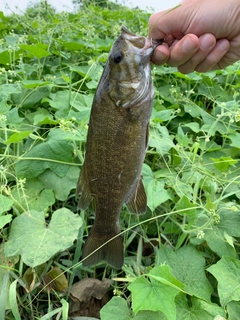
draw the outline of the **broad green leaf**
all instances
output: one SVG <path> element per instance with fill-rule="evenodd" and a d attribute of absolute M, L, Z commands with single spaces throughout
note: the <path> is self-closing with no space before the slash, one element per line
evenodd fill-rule
<path fill-rule="evenodd" d="M 142 172 L 143 172 L 143 181 L 145 188 L 145 189 L 147 196 L 147 204 L 151 211 L 153 211 L 162 203 L 166 201 L 171 198 L 170 194 L 168 192 L 165 188 L 165 180 L 159 180 L 155 179 L 154 175 L 150 168 L 150 167 L 145 164 L 144 164 Z"/>
<path fill-rule="evenodd" d="M 18 128 L 18 127 L 24 120 L 25 119 L 19 116 L 19 112 L 18 108 L 13 108 L 7 113 L 6 117 L 7 115 L 7 121 L 8 125 L 12 128 Z"/>
<path fill-rule="evenodd" d="M 120 297 L 115 296 L 104 306 L 103 307 L 100 311 L 101 320 L 112 320 L 114 314 L 114 320 L 129 320 L 133 319 L 131 316 L 129 308 L 128 308 L 126 300 Z"/>
<path fill-rule="evenodd" d="M 130 284 L 128 288 L 132 293 L 132 307 L 135 314 L 142 310 L 155 311 L 160 311 L 165 314 L 168 320 L 176 320 L 176 308 L 174 300 L 176 296 L 182 289 L 182 285 L 170 272 L 169 267 L 165 265 L 161 265 L 151 270 L 149 274 L 149 279 L 146 277 L 140 277 L 135 280 Z"/>
<path fill-rule="evenodd" d="M 196 205 L 191 202 L 186 196 L 183 196 L 176 204 L 175 210 L 181 210 L 177 213 L 179 214 L 182 215 L 185 215 L 191 219 L 195 218 L 196 216 Z"/>
<path fill-rule="evenodd" d="M 63 208 L 55 211 L 52 215 L 50 223 L 46 226 L 46 220 L 45 222 L 44 212 L 31 211 L 22 213 L 22 214 L 14 219 L 10 232 L 9 239 L 4 248 L 6 256 L 21 255 L 23 262 L 29 266 L 34 267 L 47 261 L 57 253 L 67 249 L 71 246 L 78 235 L 79 229 L 82 225 L 82 221 L 80 217 L 74 214 L 69 209 Z"/>
<path fill-rule="evenodd" d="M 158 311 L 139 311 L 135 317 L 132 319 L 137 320 L 169 320 L 166 317 L 162 312 Z"/>
<path fill-rule="evenodd" d="M 168 153 L 171 148 L 175 147 L 175 146 L 172 140 L 166 127 L 162 126 L 159 124 L 155 124 L 155 126 L 150 130 L 149 145 L 150 147 L 155 148 L 158 153 L 162 156 Z"/>
<path fill-rule="evenodd" d="M 53 191 L 44 187 L 44 184 L 40 181 L 36 179 L 30 179 L 25 182 L 23 188 L 19 188 L 18 186 L 14 187 L 12 191 L 12 195 L 15 201 L 14 206 L 21 212 L 29 210 L 45 211 L 51 206 L 55 203 L 55 199 Z"/>
<path fill-rule="evenodd" d="M 72 108 L 73 106 L 76 110 L 81 112 L 85 110 L 86 108 L 90 108 L 92 104 L 93 100 L 93 95 L 89 94 L 88 95 L 84 94 L 77 93 L 73 93 L 72 92 L 70 101 Z M 89 111 L 91 109 L 87 110 Z"/>
<path fill-rule="evenodd" d="M 26 114 L 26 118 L 32 123 L 35 125 L 42 124 L 55 124 L 55 125 L 59 123 L 59 121 L 53 119 L 53 115 L 48 112 L 49 111 L 43 108 L 38 108 L 38 110 L 32 113 L 30 113 Z"/>
<path fill-rule="evenodd" d="M 103 69 L 103 67 L 99 64 L 94 63 L 96 64 L 89 66 L 88 65 L 84 66 L 72 66 L 70 69 L 70 70 L 78 73 L 83 77 L 85 77 L 91 79 L 99 79 L 102 73 Z"/>
<path fill-rule="evenodd" d="M 23 80 L 21 83 L 23 84 L 24 88 L 29 89 L 37 87 L 42 86 L 50 85 L 52 83 L 48 81 L 36 80 Z"/>
<path fill-rule="evenodd" d="M 11 208 L 13 204 L 13 200 L 8 197 L 4 196 L 5 195 L 0 194 L 0 215 L 5 212 L 6 212 L 11 209 Z"/>
<path fill-rule="evenodd" d="M 46 142 L 42 142 L 35 146 L 20 159 L 16 164 L 16 173 L 19 178 L 31 178 L 36 177 L 42 173 L 47 169 L 51 170 L 61 177 L 65 175 L 69 168 L 66 162 L 71 162 L 73 158 L 73 146 L 66 139 L 65 133 L 60 129 L 55 129 L 50 131 Z M 29 158 L 25 161 L 24 158 Z M 65 164 L 60 163 L 65 161 Z"/>
<path fill-rule="evenodd" d="M 206 214 L 198 215 L 198 219 L 196 223 L 200 228 L 206 224 L 206 229 L 203 229 L 204 235 L 204 239 L 213 252 L 215 252 L 220 258 L 224 255 L 229 256 L 235 258 L 236 256 L 236 251 L 228 241 L 228 236 L 233 237 L 238 236 L 239 234 L 240 219 L 238 207 L 235 206 L 236 210 L 231 209 L 231 205 L 227 203 L 220 206 L 219 211 L 219 215 L 215 218 L 219 221 L 215 222 L 214 218 L 209 225 L 209 219 L 213 219 Z M 191 243 L 195 244 L 198 242 L 196 238 L 195 239 L 192 234 Z M 211 204 L 208 200 L 207 205 L 211 208 Z"/>
<path fill-rule="evenodd" d="M 200 298 L 206 301 L 210 302 L 210 297 L 213 290 L 206 276 L 205 271 L 205 260 L 201 254 L 192 246 L 185 246 L 177 250 L 176 252 L 172 250 L 165 246 L 161 246 L 158 252 L 156 264 L 160 264 L 164 263 L 169 266 L 172 273 L 175 277 L 185 285 L 184 290 L 190 294 Z"/>
<path fill-rule="evenodd" d="M 39 44 L 41 43 L 37 44 L 29 45 L 25 44 L 21 44 L 20 47 L 22 50 L 26 50 L 28 52 L 33 56 L 38 58 L 39 59 L 46 57 L 52 54 L 46 50 L 48 46 L 43 44 Z"/>
<path fill-rule="evenodd" d="M 217 316 L 222 316 L 219 320 L 221 319 L 224 320 L 226 316 L 226 315 L 223 309 L 216 304 L 204 301 L 195 297 L 190 298 L 190 303 L 189 303 L 187 298 L 180 294 L 176 297 L 177 315 L 177 320 L 218 320 Z"/>
<path fill-rule="evenodd" d="M 24 50 L 16 50 L 13 55 L 10 56 L 9 51 L 10 50 L 5 50 L 1 52 L 0 53 L 0 60 L 2 65 L 7 65 L 7 66 L 13 62 L 14 61 L 19 59 L 20 55 L 22 55 L 23 51 Z"/>
<path fill-rule="evenodd" d="M 236 132 L 234 135 L 232 134 L 228 136 L 231 140 L 232 142 L 230 145 L 232 146 L 240 149 L 240 133 Z"/>
<path fill-rule="evenodd" d="M 230 301 L 240 301 L 240 261 L 236 259 L 225 256 L 223 256 L 217 263 L 211 266 L 207 270 L 218 280 L 218 292 L 220 299 L 221 304 L 224 308 Z"/>
<path fill-rule="evenodd" d="M 16 143 L 20 142 L 21 141 L 27 137 L 33 132 L 31 131 L 20 131 L 22 132 L 17 132 L 13 134 L 7 139 L 5 143 L 7 144 Z"/>
<path fill-rule="evenodd" d="M 176 134 L 176 139 L 178 142 L 178 144 L 184 147 L 188 147 L 191 143 L 192 145 L 192 139 L 188 137 L 188 135 L 184 133 L 184 132 L 181 127 L 180 125 L 178 128 L 177 136 Z"/>
<path fill-rule="evenodd" d="M 235 302 L 237 301 L 231 301 L 231 302 L 227 304 L 228 319 L 231 320 L 239 320 L 240 310 L 240 305 L 239 301 Z"/>
<path fill-rule="evenodd" d="M 12 214 L 8 214 L 0 216 L 0 229 L 1 229 L 6 225 L 11 222 L 12 218 Z"/>
<path fill-rule="evenodd" d="M 236 256 L 236 252 L 234 248 L 229 244 L 225 236 L 226 232 L 218 227 L 218 225 L 213 225 L 212 228 L 207 228 L 205 232 L 205 234 L 204 238 L 211 249 L 213 251 L 219 256 L 221 257 L 225 255 L 235 258 Z"/>
<path fill-rule="evenodd" d="M 23 87 L 20 93 L 18 93 L 12 94 L 11 99 L 14 103 L 15 104 L 19 105 L 19 108 L 31 108 L 39 102 L 44 98 L 48 97 L 51 89 L 50 85 L 41 87 L 38 87 L 31 89 L 28 90 L 24 88 Z"/>
<path fill-rule="evenodd" d="M 6 214 L 4 215 L 2 214 L 8 211 L 12 208 L 13 202 L 14 204 L 13 200 L 5 196 L 0 194 L 0 229 L 1 229 L 12 220 L 12 214 Z"/>
<path fill-rule="evenodd" d="M 185 126 L 183 127 L 187 127 L 189 128 L 194 132 L 198 133 L 200 130 L 199 124 L 196 122 L 191 122 L 183 125 Z"/>
<path fill-rule="evenodd" d="M 46 170 L 44 173 L 39 176 L 39 180 L 42 181 L 46 189 L 51 189 L 54 191 L 55 197 L 59 200 L 63 201 L 67 200 L 67 198 L 69 194 L 72 189 L 76 188 L 77 183 L 79 175 L 80 169 L 76 167 L 70 167 L 69 165 L 69 167 L 65 175 L 66 176 L 60 177 L 50 170 Z"/>
<path fill-rule="evenodd" d="M 238 163 L 238 161 L 233 159 L 230 157 L 222 157 L 218 158 L 209 158 L 214 161 L 214 166 L 219 170 L 223 172 L 228 170 L 230 166 L 232 166 L 237 163 Z"/>
<path fill-rule="evenodd" d="M 45 101 L 48 101 L 51 107 L 55 109 L 56 110 L 67 109 L 67 110 L 69 109 L 70 101 L 70 94 L 69 90 L 64 90 L 62 91 L 58 91 L 55 93 L 51 93 L 49 99 L 45 99 Z"/>

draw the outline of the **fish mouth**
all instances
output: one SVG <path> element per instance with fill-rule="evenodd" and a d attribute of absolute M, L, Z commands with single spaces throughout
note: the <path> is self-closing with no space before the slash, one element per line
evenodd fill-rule
<path fill-rule="evenodd" d="M 129 30 L 124 26 L 122 26 L 121 31 L 121 36 L 125 39 L 131 42 L 131 43 L 134 47 L 139 49 L 142 50 L 142 55 L 144 55 L 148 61 L 153 53 L 153 52 L 156 48 L 158 46 L 162 44 L 164 40 L 165 39 L 160 39 L 158 40 L 150 38 L 147 38 L 143 36 L 140 36 L 134 33 Z"/>
<path fill-rule="evenodd" d="M 153 89 L 151 89 L 152 80 L 150 76 L 151 73 L 150 60 L 155 48 L 163 43 L 163 39 L 161 40 L 156 40 L 142 36 L 137 35 L 129 30 L 123 26 L 121 35 L 123 39 L 130 43 L 130 50 L 135 57 L 135 61 L 137 61 L 141 67 L 142 78 L 135 81 L 127 81 L 129 80 L 119 82 L 118 85 L 125 88 L 130 89 L 128 88 L 136 89 L 137 93 L 134 98 L 129 99 L 129 100 L 124 102 L 121 100 L 117 101 L 117 104 L 126 109 L 130 108 L 145 99 L 150 93 L 150 95 L 154 94 L 149 92 Z"/>

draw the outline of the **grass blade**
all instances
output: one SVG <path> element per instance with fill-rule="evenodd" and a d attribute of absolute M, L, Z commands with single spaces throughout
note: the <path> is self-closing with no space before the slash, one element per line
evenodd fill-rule
<path fill-rule="evenodd" d="M 2 282 L 2 284 L 0 292 L 0 320 L 4 320 L 5 318 L 5 312 L 8 300 L 8 288 L 9 276 L 9 272 L 7 272 L 4 276 Z"/>
<path fill-rule="evenodd" d="M 9 302 L 11 310 L 14 316 L 14 319 L 17 320 L 21 320 L 20 314 L 18 309 L 17 298 L 16 286 L 18 281 L 16 280 L 10 285 L 9 292 Z"/>

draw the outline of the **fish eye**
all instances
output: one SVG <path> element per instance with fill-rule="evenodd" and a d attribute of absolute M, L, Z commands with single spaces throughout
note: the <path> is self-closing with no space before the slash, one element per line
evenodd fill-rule
<path fill-rule="evenodd" d="M 113 58 L 115 63 L 120 63 L 121 62 L 123 58 L 123 54 L 122 53 L 118 51 L 118 52 L 115 53 Z"/>

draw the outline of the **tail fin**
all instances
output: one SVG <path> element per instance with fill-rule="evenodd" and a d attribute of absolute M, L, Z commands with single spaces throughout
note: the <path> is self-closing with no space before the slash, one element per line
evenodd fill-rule
<path fill-rule="evenodd" d="M 86 258 L 83 263 L 84 266 L 90 266 L 96 264 L 101 261 L 105 261 L 114 268 L 119 269 L 122 267 L 124 258 L 123 255 L 123 243 L 122 238 L 120 235 L 110 241 L 109 240 L 117 235 L 104 235 L 97 233 L 91 231 L 84 245 L 82 258 L 85 258 Z M 88 255 L 91 255 L 87 258 Z M 105 242 L 109 241 L 108 243 Z M 102 247 L 99 249 L 97 248 Z M 98 250 L 95 252 L 93 251 Z"/>

